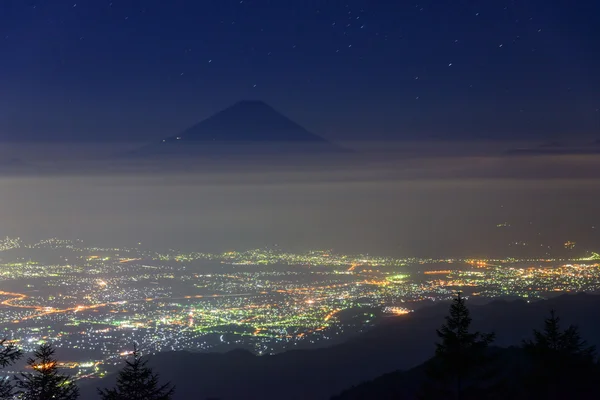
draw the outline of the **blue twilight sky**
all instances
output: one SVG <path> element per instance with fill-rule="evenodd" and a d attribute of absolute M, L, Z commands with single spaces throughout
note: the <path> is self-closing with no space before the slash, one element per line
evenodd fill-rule
<path fill-rule="evenodd" d="M 317 134 L 333 139 L 391 139 L 437 137 L 448 139 L 487 137 L 513 139 L 534 137 L 553 138 L 577 134 L 600 138 L 600 1 L 547 0 L 498 1 L 494 0 L 437 1 L 363 0 L 1 0 L 0 5 L 0 140 L 7 141 L 135 140 L 150 141 L 176 133 L 240 99 L 262 99 Z"/>

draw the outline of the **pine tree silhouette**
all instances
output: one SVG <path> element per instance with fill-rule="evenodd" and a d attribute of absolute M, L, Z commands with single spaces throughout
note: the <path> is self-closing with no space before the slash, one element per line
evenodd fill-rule
<path fill-rule="evenodd" d="M 7 343 L 7 339 L 2 339 L 4 340 L 0 340 L 0 367 L 4 368 L 5 367 L 11 365 L 15 362 L 22 357 L 22 352 L 11 343 Z M 0 381 L 0 399 L 13 399 L 13 387 L 12 383 L 8 380 L 4 379 Z"/>
<path fill-rule="evenodd" d="M 449 314 L 446 318 L 446 323 L 436 332 L 441 341 L 437 343 L 435 355 L 428 365 L 428 378 L 422 390 L 421 397 L 427 399 L 454 399 L 458 400 L 491 398 L 493 384 L 488 382 L 494 376 L 488 351 L 488 345 L 494 341 L 494 334 L 485 334 L 478 332 L 470 332 L 471 317 L 462 294 L 458 292 L 450 307 Z"/>
<path fill-rule="evenodd" d="M 154 373 L 152 369 L 146 366 L 148 360 L 143 360 L 135 343 L 132 355 L 132 360 L 125 360 L 126 365 L 118 374 L 116 387 L 111 389 L 98 389 L 99 394 L 103 400 L 170 400 L 174 392 L 175 388 L 168 382 L 160 386 L 158 374 Z"/>
<path fill-rule="evenodd" d="M 595 346 L 590 346 L 581 338 L 578 328 L 572 325 L 561 331 L 560 319 L 553 309 L 545 321 L 543 331 L 533 330 L 533 340 L 527 340 L 523 342 L 523 347 L 531 362 L 530 371 L 526 376 L 524 383 L 529 394 L 549 399 L 570 398 L 580 398 L 598 389 L 597 380 L 597 366 L 594 361 L 595 357 Z"/>
<path fill-rule="evenodd" d="M 33 357 L 28 359 L 27 363 L 33 370 L 33 372 L 20 373 L 16 378 L 16 392 L 18 399 L 29 400 L 76 400 L 79 396 L 79 391 L 77 387 L 70 377 L 63 375 L 58 372 L 57 361 L 54 357 L 55 350 L 50 344 L 44 343 L 35 352 Z"/>

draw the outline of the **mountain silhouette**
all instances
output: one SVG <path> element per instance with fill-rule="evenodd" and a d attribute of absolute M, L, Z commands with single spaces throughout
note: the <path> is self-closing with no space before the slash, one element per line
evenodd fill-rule
<path fill-rule="evenodd" d="M 310 132 L 262 101 L 251 100 L 238 102 L 176 135 L 164 138 L 158 142 L 145 147 L 135 152 L 137 156 L 147 157 L 158 156 L 177 158 L 201 158 L 206 159 L 240 157 L 259 155 L 272 157 L 294 155 L 301 155 L 343 153 L 342 149 L 323 138 Z"/>
<path fill-rule="evenodd" d="M 240 101 L 197 124 L 187 129 L 179 135 L 169 137 L 163 140 L 164 143 L 197 141 L 236 142 L 307 142 L 326 143 L 327 141 L 319 136 L 309 132 L 304 128 L 283 115 L 262 101 Z"/>

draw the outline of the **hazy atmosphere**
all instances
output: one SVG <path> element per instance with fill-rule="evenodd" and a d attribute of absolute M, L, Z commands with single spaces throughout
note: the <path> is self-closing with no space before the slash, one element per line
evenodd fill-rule
<path fill-rule="evenodd" d="M 524 249 L 506 247 L 512 242 L 527 242 L 532 253 L 546 254 L 545 246 L 560 247 L 568 239 L 590 247 L 598 241 L 600 229 L 597 198 L 600 194 L 600 163 L 596 156 L 585 155 L 516 157 L 496 155 L 410 157 L 402 161 L 402 155 L 390 160 L 390 154 L 378 156 L 379 163 L 372 161 L 378 154 L 357 157 L 364 165 L 308 166 L 276 170 L 260 165 L 253 171 L 243 171 L 244 167 L 230 164 L 221 170 L 213 167 L 211 171 L 141 173 L 121 172 L 105 174 L 93 167 L 85 173 L 59 171 L 47 176 L 32 174 L 6 175 L 0 181 L 0 214 L 2 221 L 1 234 L 39 240 L 47 237 L 80 238 L 98 245 L 136 244 L 140 242 L 160 249 L 179 248 L 206 251 L 227 251 L 277 245 L 288 250 L 327 249 L 376 253 L 397 256 L 472 256 L 510 251 L 525 255 Z M 511 227 L 497 228 L 501 223 L 509 223 Z"/>

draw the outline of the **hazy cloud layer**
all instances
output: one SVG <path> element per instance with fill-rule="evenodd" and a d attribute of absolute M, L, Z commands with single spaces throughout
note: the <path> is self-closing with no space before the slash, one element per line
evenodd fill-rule
<path fill-rule="evenodd" d="M 34 172 L 6 174 L 0 180 L 0 234 L 37 238 L 55 236 L 72 238 L 77 237 L 103 244 L 134 244 L 140 241 L 152 247 L 176 247 L 209 251 L 250 248 L 276 244 L 291 250 L 305 250 L 311 248 L 335 248 L 341 251 L 378 252 L 399 255 L 458 255 L 545 252 L 547 247 L 559 249 L 565 240 L 576 240 L 580 249 L 592 249 L 600 237 L 600 211 L 597 200 L 600 195 L 600 156 L 539 156 L 513 157 L 488 152 L 468 155 L 372 153 L 352 156 L 352 160 L 324 166 L 316 162 L 286 166 L 225 164 L 202 170 L 121 169 L 98 160 L 87 164 L 73 159 L 53 164 L 46 159 L 40 165 L 59 165 L 52 174 L 40 175 Z M 495 226 L 506 222 L 512 225 L 504 230 Z M 35 164 L 38 160 L 29 158 L 26 162 Z"/>

